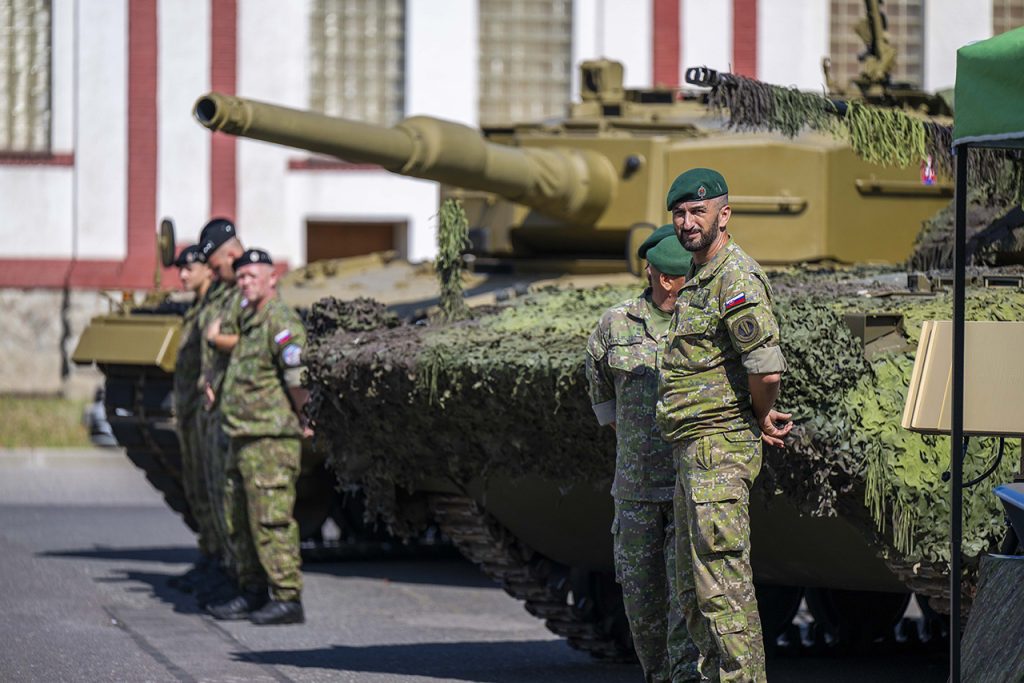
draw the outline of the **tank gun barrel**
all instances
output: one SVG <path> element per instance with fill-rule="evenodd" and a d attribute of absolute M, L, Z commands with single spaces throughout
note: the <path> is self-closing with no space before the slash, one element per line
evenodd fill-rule
<path fill-rule="evenodd" d="M 208 129 L 333 156 L 352 162 L 376 164 L 394 173 L 497 194 L 573 224 L 587 224 L 596 220 L 614 199 L 618 174 L 606 157 L 593 151 L 567 148 L 519 148 L 486 141 L 478 131 L 460 124 L 425 116 L 410 117 L 392 128 L 329 116 L 212 92 L 197 100 L 193 113 L 198 122 Z"/>

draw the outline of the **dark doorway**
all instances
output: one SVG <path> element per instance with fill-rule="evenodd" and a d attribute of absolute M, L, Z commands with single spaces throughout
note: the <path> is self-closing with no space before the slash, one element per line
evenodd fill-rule
<path fill-rule="evenodd" d="M 319 260 L 348 257 L 395 249 L 404 253 L 405 224 L 392 222 L 361 222 L 315 221 L 307 221 L 306 246 L 306 262 L 313 262 Z"/>

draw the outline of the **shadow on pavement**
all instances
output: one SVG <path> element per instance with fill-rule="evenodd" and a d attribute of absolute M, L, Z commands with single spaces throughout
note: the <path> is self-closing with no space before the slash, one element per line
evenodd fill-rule
<path fill-rule="evenodd" d="M 124 548 L 97 545 L 90 549 L 53 550 L 37 553 L 41 557 L 47 557 L 110 560 L 121 560 L 175 564 L 190 564 L 196 561 L 199 556 L 195 546 L 134 547 Z"/>
<path fill-rule="evenodd" d="M 130 583 L 147 584 L 149 588 L 142 587 L 125 589 L 129 591 L 142 592 L 150 592 L 153 597 L 172 607 L 174 612 L 184 614 L 194 614 L 201 613 L 194 596 L 180 591 L 168 585 L 168 580 L 177 574 L 171 574 L 122 569 L 116 569 L 113 576 L 96 577 L 94 580 L 98 583 L 116 584 L 121 583 Z"/>
<path fill-rule="evenodd" d="M 361 561 L 304 563 L 303 572 L 307 574 L 320 574 L 344 578 L 358 578 L 377 579 L 400 583 L 419 584 L 476 588 L 498 588 L 497 584 L 485 575 L 473 564 L 463 559 L 444 559 L 430 558 L 426 559 L 395 561 Z"/>
<path fill-rule="evenodd" d="M 471 681 L 483 683 L 510 683 L 531 680 L 631 681 L 641 676 L 638 665 L 601 662 L 571 651 L 563 640 L 535 640 L 530 641 L 464 642 L 353 646 L 334 645 L 330 647 L 306 650 L 270 650 L 233 653 L 235 660 L 253 663 L 321 669 L 353 673 L 379 673 Z"/>

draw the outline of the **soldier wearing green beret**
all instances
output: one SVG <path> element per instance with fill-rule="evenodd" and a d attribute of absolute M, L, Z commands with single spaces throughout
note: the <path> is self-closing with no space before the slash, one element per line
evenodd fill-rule
<path fill-rule="evenodd" d="M 293 515 L 301 454 L 301 437 L 311 435 L 302 411 L 309 394 L 301 385 L 305 328 L 296 312 L 276 296 L 277 277 L 270 256 L 263 250 L 249 249 L 233 262 L 238 287 L 249 304 L 241 320 L 239 338 L 223 382 L 221 405 L 225 432 L 230 438 L 225 492 L 232 546 L 236 554 L 239 596 L 208 609 L 218 619 L 248 619 L 258 625 L 292 624 L 305 621 L 301 597 L 302 583 L 298 525 Z"/>
<path fill-rule="evenodd" d="M 761 468 L 762 442 L 779 447 L 792 426 L 788 415 L 773 410 L 786 364 L 780 348 L 779 328 L 772 310 L 772 289 L 761 267 L 731 239 L 727 229 L 731 214 L 725 178 L 712 169 L 696 168 L 679 175 L 668 190 L 667 203 L 679 241 L 693 256 L 694 266 L 679 294 L 665 345 L 656 418 L 665 439 L 672 443 L 676 472 L 675 499 L 678 595 L 691 633 L 701 652 L 700 673 L 712 681 L 765 681 L 764 650 L 750 563 L 749 489 Z"/>
<path fill-rule="evenodd" d="M 662 439 L 655 420 L 661 345 L 668 328 L 677 293 L 690 266 L 691 256 L 680 244 L 671 225 L 661 227 L 638 248 L 638 256 L 647 259 L 649 286 L 642 294 L 606 311 L 590 338 L 585 360 L 593 408 L 600 424 L 613 426 L 616 431 L 616 465 L 612 493 L 616 509 L 612 530 L 616 576 L 623 589 L 623 598 L 635 646 L 647 682 L 700 680 L 696 669 L 697 650 L 686 630 L 675 587 L 675 540 L 672 497 L 675 477 L 671 446 Z"/>

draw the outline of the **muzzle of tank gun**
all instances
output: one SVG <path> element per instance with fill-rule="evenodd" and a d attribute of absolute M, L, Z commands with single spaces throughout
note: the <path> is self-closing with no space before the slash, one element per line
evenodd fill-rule
<path fill-rule="evenodd" d="M 339 118 L 212 92 L 199 98 L 193 110 L 197 122 L 209 129 L 337 157 L 351 162 L 375 164 L 397 174 L 442 182 L 452 186 L 495 193 L 572 224 L 589 224 L 598 219 L 614 198 L 620 175 L 605 156 L 593 151 L 566 146 L 555 148 L 525 148 L 493 143 L 484 139 L 479 131 L 457 123 L 424 116 L 412 117 L 391 128 Z"/>

